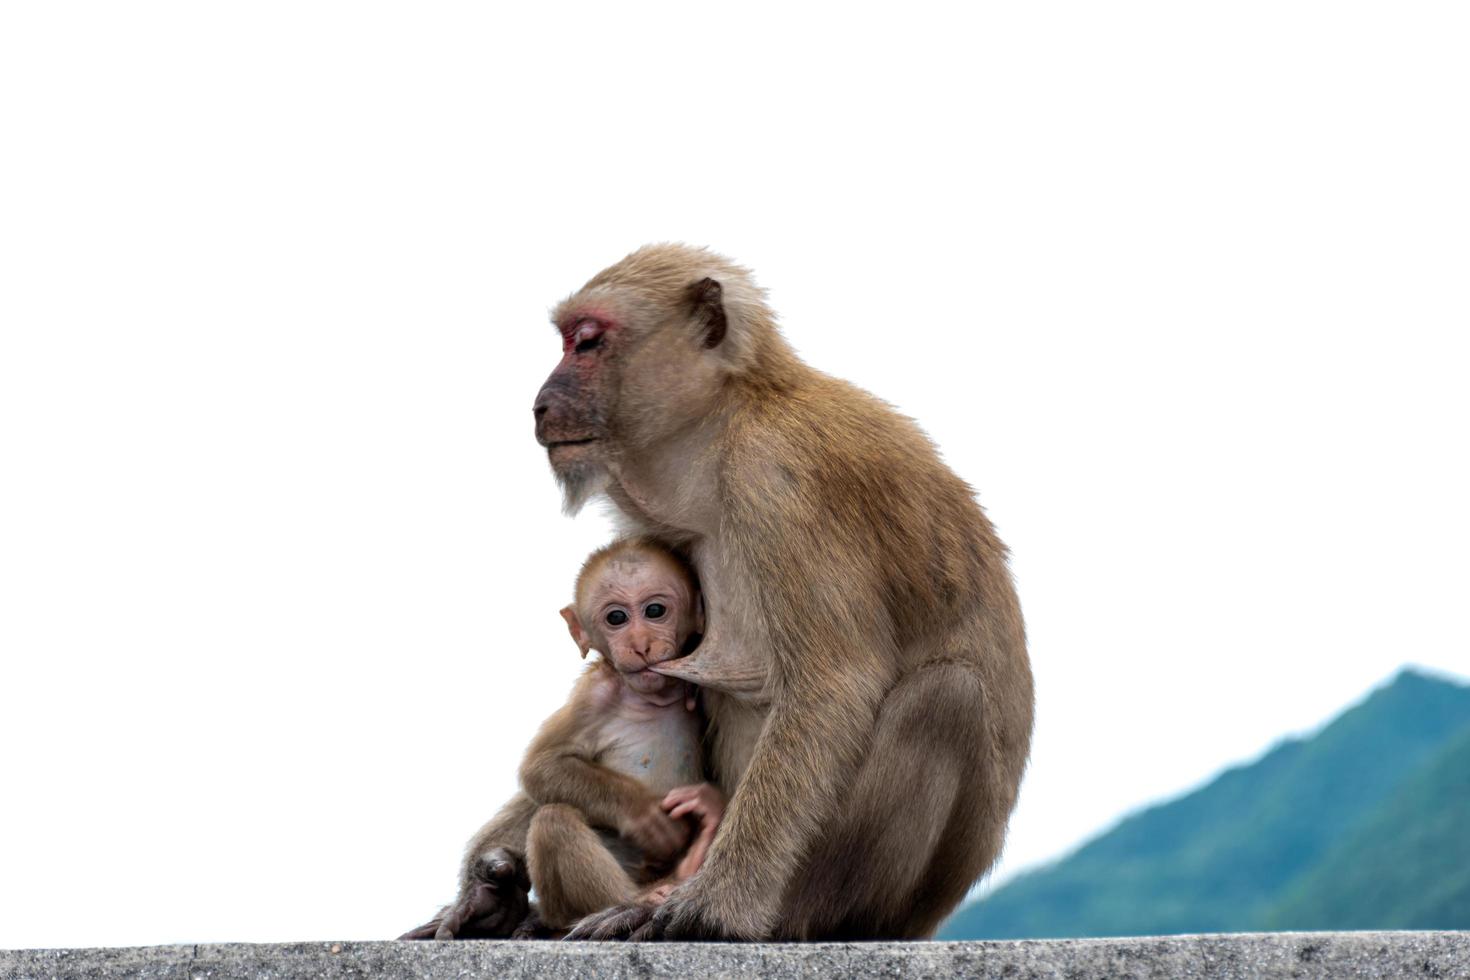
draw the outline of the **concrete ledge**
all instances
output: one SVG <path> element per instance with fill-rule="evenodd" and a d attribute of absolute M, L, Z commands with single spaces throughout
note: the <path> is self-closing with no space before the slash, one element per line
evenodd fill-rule
<path fill-rule="evenodd" d="M 359 942 L 262 945 L 234 944 L 121 948 L 0 951 L 0 977 L 4 980 L 95 980 L 126 977 L 153 980 L 272 980 L 301 977 L 350 978 L 605 978 L 805 977 L 1064 978 L 1068 980 L 1143 978 L 1199 980 L 1259 978 L 1470 978 L 1470 931 L 1214 935 L 1186 937 L 951 943 L 640 945 L 531 942 Z"/>

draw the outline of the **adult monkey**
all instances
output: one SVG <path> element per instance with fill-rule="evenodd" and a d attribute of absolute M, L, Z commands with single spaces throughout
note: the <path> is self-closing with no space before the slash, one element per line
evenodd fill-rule
<path fill-rule="evenodd" d="M 686 550 L 700 577 L 706 604 L 706 638 L 691 655 L 653 668 L 706 686 L 714 776 L 732 799 L 703 869 L 657 909 L 628 905 L 583 919 L 571 938 L 696 939 L 909 939 L 929 936 L 999 853 L 1029 750 L 1034 695 L 1022 620 L 1002 545 L 966 485 L 943 464 L 920 429 L 871 395 L 805 366 L 786 343 L 749 272 L 708 251 L 673 244 L 643 247 L 593 278 L 553 312 L 565 353 L 535 401 L 536 430 L 573 513 L 598 492 L 609 496 L 630 525 Z"/>

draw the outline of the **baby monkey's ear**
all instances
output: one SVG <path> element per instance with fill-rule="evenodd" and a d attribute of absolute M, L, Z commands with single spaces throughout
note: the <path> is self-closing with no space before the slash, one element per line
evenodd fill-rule
<path fill-rule="evenodd" d="M 705 632 L 705 610 L 702 592 L 696 592 L 694 600 L 693 621 L 693 627 L 692 632 L 702 634 Z"/>
<path fill-rule="evenodd" d="M 560 610 L 560 614 L 567 623 L 570 635 L 579 648 L 584 660 L 591 648 L 591 640 L 581 623 L 578 615 L 574 606 L 569 605 Z"/>

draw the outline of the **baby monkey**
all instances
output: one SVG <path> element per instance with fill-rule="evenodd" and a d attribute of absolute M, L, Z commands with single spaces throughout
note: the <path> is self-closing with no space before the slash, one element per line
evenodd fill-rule
<path fill-rule="evenodd" d="M 701 745 L 704 727 L 693 686 L 651 671 L 649 667 L 680 656 L 703 627 L 702 603 L 687 565 L 661 545 L 641 537 L 618 540 L 590 555 L 577 578 L 574 603 L 560 611 L 584 659 L 591 650 L 602 655 L 579 677 L 567 703 L 541 726 L 520 766 L 521 789 L 533 807 L 523 859 L 501 847 L 485 854 L 471 841 L 462 898 L 433 921 L 403 938 L 504 935 L 515 916 L 517 938 L 561 935 L 583 916 L 630 902 L 660 903 L 673 886 L 699 870 L 724 813 L 725 797 L 705 779 Z M 527 875 L 538 905 L 526 911 L 524 892 Z"/>

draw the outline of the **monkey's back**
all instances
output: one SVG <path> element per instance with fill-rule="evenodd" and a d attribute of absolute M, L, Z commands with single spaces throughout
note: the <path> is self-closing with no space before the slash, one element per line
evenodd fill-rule
<path fill-rule="evenodd" d="M 821 528 L 844 565 L 841 572 L 883 599 L 889 623 L 898 638 L 942 633 L 977 615 L 994 622 L 1011 644 L 1024 648 L 1020 609 L 1007 564 L 1008 554 L 975 497 L 975 491 L 946 465 L 921 427 L 887 403 L 854 385 L 810 369 L 801 382 L 774 398 L 755 400 L 739 417 L 725 473 L 734 500 L 742 495 L 736 484 L 750 485 L 761 498 L 757 506 L 776 510 L 785 526 Z M 816 500 L 800 492 L 805 487 L 822 487 L 825 496 Z"/>

